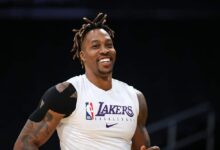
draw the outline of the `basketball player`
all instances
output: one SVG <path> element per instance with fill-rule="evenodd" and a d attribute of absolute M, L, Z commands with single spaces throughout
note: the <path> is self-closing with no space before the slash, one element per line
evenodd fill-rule
<path fill-rule="evenodd" d="M 14 150 L 36 150 L 48 140 L 56 129 L 60 142 L 60 146 L 62 150 L 148 150 L 160 150 L 157 146 L 150 147 L 150 141 L 148 133 L 145 127 L 145 123 L 147 118 L 147 108 L 146 101 L 142 93 L 125 83 L 112 78 L 112 72 L 116 57 L 116 51 L 113 44 L 114 32 L 105 24 L 107 15 L 99 13 L 96 18 L 92 21 L 86 18 L 83 18 L 85 22 L 79 30 L 72 30 L 75 32 L 73 48 L 73 58 L 78 57 L 85 70 L 85 74 L 73 77 L 48 89 L 44 94 L 38 107 L 30 116 L 22 130 L 14 146 Z"/>

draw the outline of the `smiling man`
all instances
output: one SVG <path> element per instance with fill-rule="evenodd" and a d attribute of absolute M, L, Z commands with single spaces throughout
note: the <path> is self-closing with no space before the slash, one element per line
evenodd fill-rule
<path fill-rule="evenodd" d="M 150 141 L 148 133 L 145 127 L 146 120 L 148 115 L 146 101 L 142 93 L 131 86 L 121 81 L 112 78 L 113 67 L 116 59 L 116 51 L 113 44 L 114 32 L 105 24 L 107 15 L 99 13 L 96 18 L 92 21 L 84 17 L 85 24 L 78 30 L 72 30 L 75 32 L 73 48 L 73 58 L 78 57 L 85 70 L 85 74 L 73 77 L 48 89 L 43 95 L 39 106 L 30 116 L 20 134 L 14 146 L 14 150 L 36 150 L 48 140 L 56 129 L 60 140 L 60 148 L 63 150 L 134 150 L 159 150 L 158 146 L 150 147 Z"/>

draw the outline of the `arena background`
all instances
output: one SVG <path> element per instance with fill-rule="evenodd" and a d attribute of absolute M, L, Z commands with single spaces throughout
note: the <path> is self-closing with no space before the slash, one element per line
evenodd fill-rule
<path fill-rule="evenodd" d="M 92 18 L 99 12 L 104 12 L 108 14 L 108 19 L 107 21 L 116 32 L 115 43 L 115 47 L 117 51 L 117 60 L 114 72 L 114 77 L 132 85 L 143 92 L 147 99 L 149 110 L 149 116 L 147 126 L 174 115 L 199 105 L 204 104 L 209 106 L 209 111 L 214 112 L 215 116 L 214 137 L 215 140 L 214 145 L 216 150 L 220 148 L 218 144 L 219 140 L 218 136 L 219 132 L 219 116 L 218 105 L 220 85 L 219 60 L 220 11 L 219 2 L 206 0 L 198 1 L 183 0 L 179 1 L 170 0 L 166 1 L 159 0 L 153 1 L 112 1 L 108 0 L 104 1 L 98 0 L 93 1 L 85 0 L 53 0 L 0 0 L 0 32 L 1 42 L 0 46 L 1 66 L 1 95 L 0 150 L 11 150 L 18 135 L 30 113 L 35 109 L 42 95 L 46 89 L 75 75 L 83 73 L 79 62 L 72 60 L 70 53 L 72 46 L 73 33 L 70 31 L 74 28 L 79 28 L 82 22 L 82 17 L 86 16 Z M 188 132 L 193 132 L 205 124 L 200 121 L 207 117 L 203 114 L 197 118 L 189 121 L 179 131 L 178 137 L 182 137 Z M 59 145 L 56 133 L 41 149 L 59 150 Z M 211 148 L 206 148 L 206 140 L 201 140 L 181 149 L 212 150 Z M 165 132 L 158 132 L 156 136 L 152 134 L 152 144 L 159 145 L 163 145 L 166 140 L 164 136 Z"/>

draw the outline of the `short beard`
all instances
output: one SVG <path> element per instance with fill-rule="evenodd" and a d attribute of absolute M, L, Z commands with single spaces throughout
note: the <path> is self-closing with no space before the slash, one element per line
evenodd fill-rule
<path fill-rule="evenodd" d="M 106 77 L 106 75 L 112 74 L 113 70 L 113 68 L 107 72 L 103 71 L 102 72 L 99 68 L 98 71 L 98 72 L 101 76 Z"/>

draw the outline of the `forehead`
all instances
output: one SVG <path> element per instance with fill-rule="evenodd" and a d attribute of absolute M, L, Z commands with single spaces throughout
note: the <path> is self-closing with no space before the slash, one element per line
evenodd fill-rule
<path fill-rule="evenodd" d="M 100 40 L 108 40 L 110 39 L 111 41 L 111 38 L 107 31 L 106 31 L 103 29 L 93 29 L 87 33 L 84 38 L 84 41 L 90 42 Z"/>

